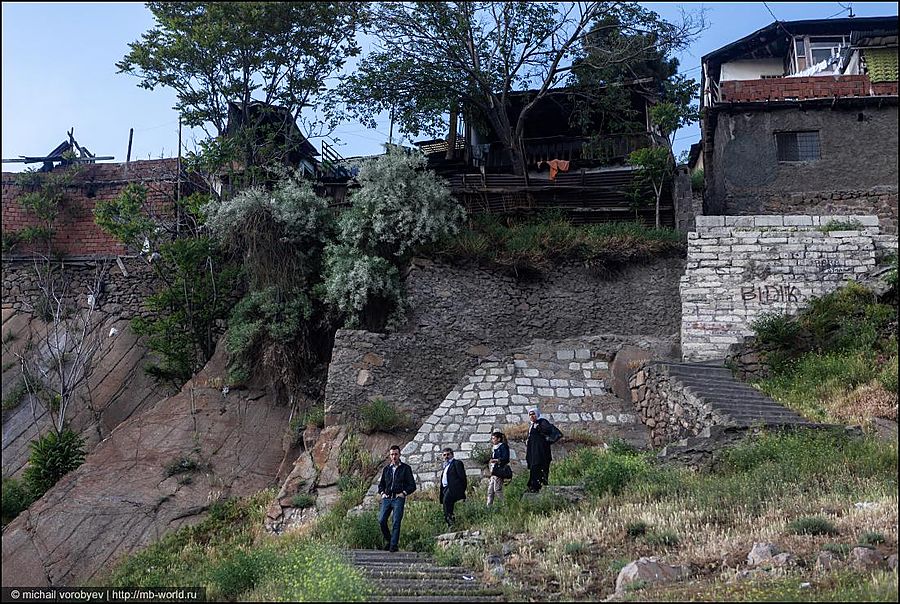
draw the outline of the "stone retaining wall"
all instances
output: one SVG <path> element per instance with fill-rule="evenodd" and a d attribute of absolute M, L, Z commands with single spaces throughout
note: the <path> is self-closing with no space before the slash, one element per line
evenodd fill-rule
<path fill-rule="evenodd" d="M 649 430 L 651 444 L 656 448 L 688 436 L 698 435 L 707 426 L 725 423 L 727 418 L 714 416 L 712 407 L 708 402 L 687 391 L 677 380 L 671 379 L 665 365 L 650 364 L 630 377 L 631 395 L 636 414 Z"/>
<path fill-rule="evenodd" d="M 405 326 L 394 332 L 382 334 L 340 329 L 336 334 L 326 391 L 326 423 L 330 425 L 350 418 L 361 405 L 381 396 L 408 415 L 414 423 L 419 423 L 435 409 L 460 378 L 483 361 L 495 360 L 536 339 L 558 340 L 593 333 L 638 333 L 662 337 L 677 334 L 679 322 L 678 280 L 683 270 L 683 261 L 677 257 L 628 266 L 611 279 L 602 279 L 585 266 L 577 264 L 559 266 L 540 280 L 520 281 L 501 271 L 474 266 L 458 266 L 415 260 L 405 279 L 410 309 Z"/>
<path fill-rule="evenodd" d="M 107 315 L 128 319 L 139 315 L 147 317 L 150 313 L 144 306 L 144 300 L 154 291 L 157 281 L 150 265 L 143 258 L 121 257 L 121 268 L 115 258 L 97 259 L 86 261 L 65 261 L 64 270 L 70 282 L 69 291 L 85 304 L 88 295 L 93 292 L 98 264 L 105 263 L 107 267 L 101 292 L 97 293 L 96 298 L 99 310 Z M 31 313 L 36 300 L 40 300 L 40 291 L 36 283 L 36 271 L 32 260 L 4 261 L 2 267 L 2 298 L 4 307 L 10 307 Z"/>
<path fill-rule="evenodd" d="M 573 439 L 576 429 L 589 433 L 601 441 L 617 437 L 641 448 L 648 445 L 646 430 L 637 417 L 631 403 L 614 395 L 613 385 L 616 375 L 617 358 L 621 353 L 630 358 L 635 348 L 644 352 L 644 358 L 671 359 L 678 354 L 674 338 L 665 339 L 637 336 L 602 335 L 555 341 L 540 340 L 507 356 L 480 363 L 462 378 L 427 417 L 413 439 L 402 450 L 405 459 L 413 468 L 420 488 L 434 487 L 441 464 L 439 451 L 447 445 L 457 451 L 456 457 L 466 462 L 467 472 L 473 476 L 480 476 L 485 468 L 469 461 L 475 447 L 489 449 L 490 433 L 495 430 L 508 432 L 514 471 L 524 471 L 524 440 L 528 427 L 528 408 L 538 406 L 545 417 Z"/>
<path fill-rule="evenodd" d="M 795 313 L 805 307 L 810 299 L 829 293 L 849 280 L 862 280 L 874 267 L 882 249 L 892 247 L 880 234 L 878 217 L 873 216 L 697 216 L 697 231 L 688 235 L 687 269 L 681 280 L 682 313 L 681 340 L 684 361 L 699 361 L 725 358 L 730 346 L 753 334 L 750 324 L 765 313 Z M 853 230 L 828 231 L 822 228 L 834 220 L 844 223 L 855 221 L 862 226 Z"/>

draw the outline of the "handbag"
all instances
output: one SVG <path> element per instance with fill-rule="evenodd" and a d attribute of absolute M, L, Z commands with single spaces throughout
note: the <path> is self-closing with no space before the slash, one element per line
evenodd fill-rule
<path fill-rule="evenodd" d="M 492 470 L 491 474 L 505 480 L 508 480 L 512 478 L 513 474 L 512 470 L 508 463 L 503 465 L 495 465 Z"/>

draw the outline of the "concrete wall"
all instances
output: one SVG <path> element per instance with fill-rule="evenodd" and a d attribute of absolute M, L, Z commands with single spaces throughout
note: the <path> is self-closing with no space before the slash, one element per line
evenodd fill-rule
<path fill-rule="evenodd" d="M 784 63 L 782 59 L 776 58 L 772 59 L 744 60 L 730 62 L 722 64 L 720 81 L 737 80 L 751 80 L 760 79 L 762 75 L 775 75 L 780 76 L 784 75 Z"/>
<path fill-rule="evenodd" d="M 504 272 L 475 266 L 453 266 L 416 260 L 405 281 L 410 309 L 405 326 L 395 332 L 384 334 L 339 329 L 335 338 L 326 391 L 326 423 L 335 423 L 373 399 L 381 396 L 408 414 L 412 421 L 421 424 L 464 374 L 482 361 L 495 359 L 537 339 L 558 340 L 590 334 L 616 333 L 666 337 L 679 333 L 678 281 L 683 271 L 683 260 L 674 258 L 629 266 L 613 279 L 603 280 L 581 264 L 560 266 L 538 281 L 518 281 Z"/>
<path fill-rule="evenodd" d="M 871 107 L 852 109 L 812 109 L 801 111 L 793 107 L 741 113 L 720 112 L 717 121 L 712 165 L 707 171 L 707 195 L 709 207 L 722 214 L 735 215 L 796 213 L 809 215 L 842 214 L 878 215 L 886 232 L 897 232 L 897 189 L 898 111 L 895 105 L 881 108 Z M 778 162 L 776 153 L 775 132 L 816 129 L 820 133 L 821 159 L 813 162 Z"/>
<path fill-rule="evenodd" d="M 831 219 L 815 216 L 702 216 L 697 218 L 697 231 L 689 234 L 686 271 L 681 281 L 682 311 L 681 341 L 683 358 L 688 361 L 724 359 L 730 346 L 753 334 L 750 324 L 764 313 L 795 313 L 806 306 L 810 299 L 827 294 L 849 280 L 859 280 L 874 268 L 881 243 L 877 216 L 846 216 L 842 220 L 858 220 L 863 226 L 857 230 L 825 232 L 822 228 Z"/>

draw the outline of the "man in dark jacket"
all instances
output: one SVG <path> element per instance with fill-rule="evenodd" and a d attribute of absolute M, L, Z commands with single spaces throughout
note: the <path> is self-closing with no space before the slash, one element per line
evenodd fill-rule
<path fill-rule="evenodd" d="M 393 552 L 398 551 L 400 528 L 403 515 L 406 497 L 416 490 L 416 484 L 411 467 L 400 460 L 400 447 L 395 445 L 390 447 L 389 454 L 390 463 L 384 468 L 378 487 L 378 492 L 381 496 L 381 506 L 378 520 L 385 542 L 383 549 Z M 393 514 L 392 530 L 388 531 L 387 520 L 389 514 Z"/>
<path fill-rule="evenodd" d="M 551 446 L 544 437 L 552 431 L 550 423 L 545 419 L 541 417 L 539 409 L 535 407 L 529 410 L 529 417 L 532 422 L 526 442 L 526 463 L 530 473 L 527 485 L 528 490 L 532 492 L 539 492 L 542 486 L 548 484 L 550 464 L 552 460 Z"/>
<path fill-rule="evenodd" d="M 440 501 L 443 505 L 444 516 L 448 527 L 452 527 L 454 520 L 454 507 L 456 502 L 460 500 L 466 500 L 467 478 L 463 462 L 454 458 L 453 448 L 445 447 L 442 453 L 444 460 L 444 465 L 441 475 Z"/>

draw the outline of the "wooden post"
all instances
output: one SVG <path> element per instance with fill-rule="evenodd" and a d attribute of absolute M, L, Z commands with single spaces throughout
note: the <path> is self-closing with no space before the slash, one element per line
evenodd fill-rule
<path fill-rule="evenodd" d="M 130 157 L 131 157 L 133 137 L 134 129 L 130 128 L 129 138 L 127 151 L 126 162 L 126 166 L 130 161 Z"/>

